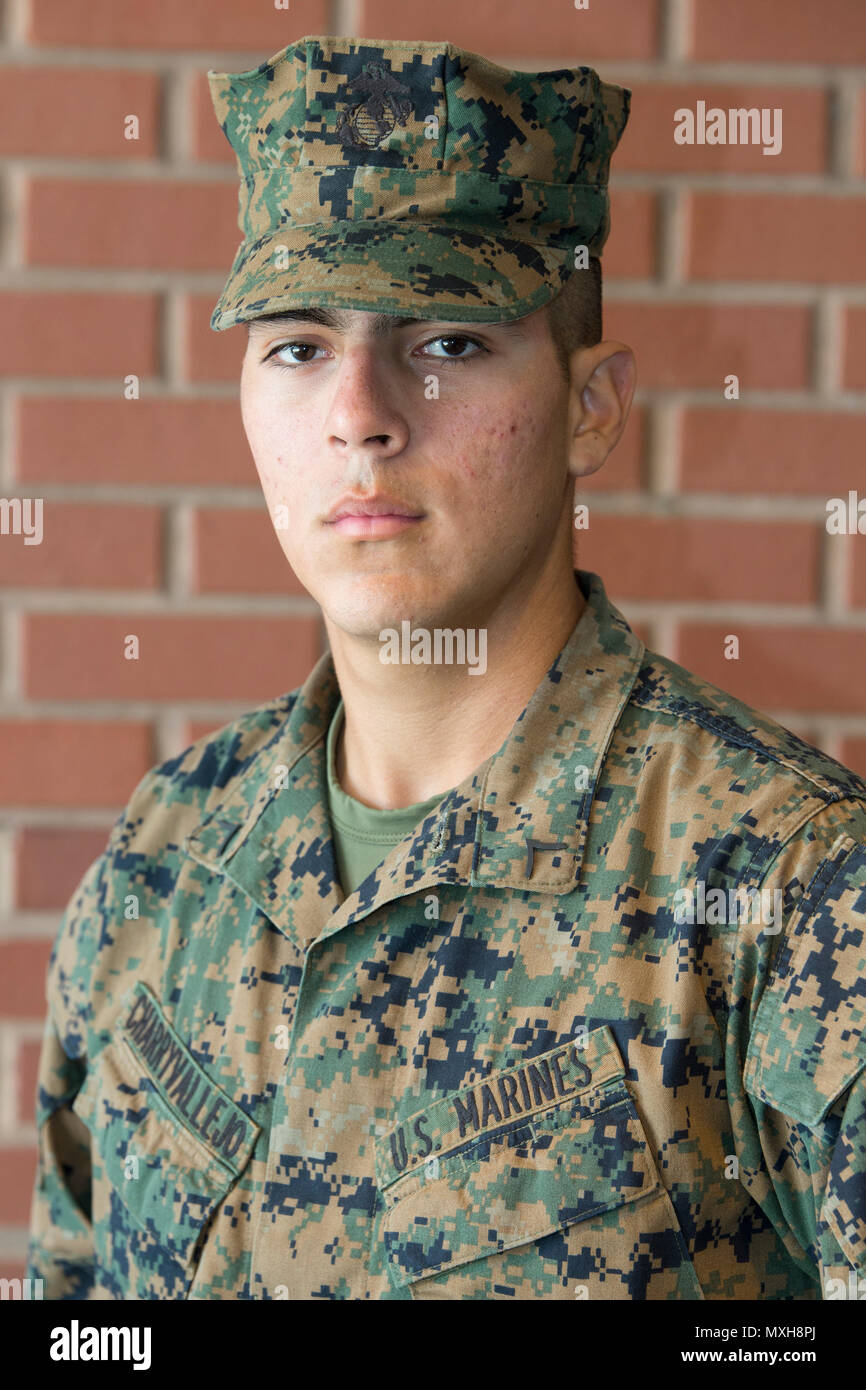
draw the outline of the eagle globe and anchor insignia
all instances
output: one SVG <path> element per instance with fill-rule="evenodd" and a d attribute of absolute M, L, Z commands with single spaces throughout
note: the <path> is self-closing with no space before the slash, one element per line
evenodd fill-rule
<path fill-rule="evenodd" d="M 342 112 L 336 126 L 342 145 L 369 149 L 377 147 L 393 130 L 397 124 L 404 127 L 412 109 L 410 101 L 401 99 L 399 94 L 408 93 L 410 89 L 393 76 L 385 66 L 376 62 L 367 62 L 360 75 L 347 83 L 347 88 L 365 98 L 346 112 Z"/>

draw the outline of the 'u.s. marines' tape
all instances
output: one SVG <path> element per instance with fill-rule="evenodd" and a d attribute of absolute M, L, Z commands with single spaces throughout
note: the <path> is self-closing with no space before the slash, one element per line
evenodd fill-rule
<path fill-rule="evenodd" d="M 615 1041 L 607 1024 L 589 1032 L 582 1047 L 573 1040 L 488 1077 L 410 1114 L 405 1120 L 376 1140 L 376 1171 L 380 1187 L 385 1186 L 439 1154 L 451 1152 L 475 1138 L 494 1132 L 497 1128 L 537 1116 L 552 1107 L 626 1075 Z"/>
<path fill-rule="evenodd" d="M 168 1022 L 156 1000 L 144 984 L 138 981 L 131 994 L 131 1006 L 123 1019 L 121 1031 L 145 1072 L 150 1084 L 182 1125 L 193 1130 L 205 1144 L 238 1174 L 245 1164 L 260 1129 L 206 1073 Z"/>

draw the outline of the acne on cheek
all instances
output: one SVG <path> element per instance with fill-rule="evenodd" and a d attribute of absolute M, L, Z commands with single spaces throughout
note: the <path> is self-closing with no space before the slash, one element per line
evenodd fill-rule
<path fill-rule="evenodd" d="M 467 421 L 458 440 L 455 436 L 453 459 L 459 463 L 462 473 L 467 479 L 475 481 L 481 475 L 490 481 L 502 474 L 502 481 L 508 490 L 520 484 L 514 473 L 516 459 L 534 458 L 544 434 L 541 423 L 532 412 L 523 412 L 490 423 L 490 417 L 472 427 Z"/>
<path fill-rule="evenodd" d="M 272 489 L 278 486 L 280 481 L 279 460 L 274 463 L 269 460 L 259 468 L 260 478 L 262 485 Z"/>
<path fill-rule="evenodd" d="M 512 446 L 517 445 L 523 440 L 530 442 L 535 450 L 544 435 L 544 427 L 532 412 L 525 412 L 491 426 L 487 433 L 496 446 L 504 442 Z"/>

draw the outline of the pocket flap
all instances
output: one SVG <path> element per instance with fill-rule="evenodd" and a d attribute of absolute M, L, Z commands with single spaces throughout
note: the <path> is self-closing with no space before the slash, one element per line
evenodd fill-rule
<path fill-rule="evenodd" d="M 119 1032 L 89 1063 L 86 1080 L 71 1107 L 92 1132 L 95 1163 L 101 1161 L 106 1181 L 141 1227 L 185 1265 L 191 1258 L 197 1238 L 214 1208 L 236 1181 L 251 1152 L 260 1129 L 204 1071 L 166 1019 L 149 990 L 138 981 L 125 1008 Z M 95 1168 L 94 1181 L 101 1179 Z"/>
<path fill-rule="evenodd" d="M 561 1075 L 576 1077 L 578 1064 L 592 1077 L 573 1097 L 547 1104 L 443 1153 L 439 1149 L 390 1187 L 384 1199 L 390 1204 L 384 1222 L 384 1240 L 391 1280 L 397 1287 L 539 1238 L 654 1192 L 660 1183 L 637 1113 L 622 1079 L 624 1069 L 607 1027 L 590 1034 L 590 1047 L 575 1052 L 571 1073 L 562 1068 Z M 566 1056 L 566 1049 L 555 1049 L 555 1056 Z M 581 1062 L 588 1055 L 593 1066 Z M 468 1091 L 462 1093 L 464 1108 Z"/>

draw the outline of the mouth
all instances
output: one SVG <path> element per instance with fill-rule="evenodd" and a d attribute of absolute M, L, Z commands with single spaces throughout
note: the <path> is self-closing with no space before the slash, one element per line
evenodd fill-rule
<path fill-rule="evenodd" d="M 328 524 L 333 530 L 345 535 L 368 539 L 386 538 L 397 534 L 411 527 L 419 525 L 425 517 L 388 513 L 370 515 L 362 514 L 344 514 Z"/>

